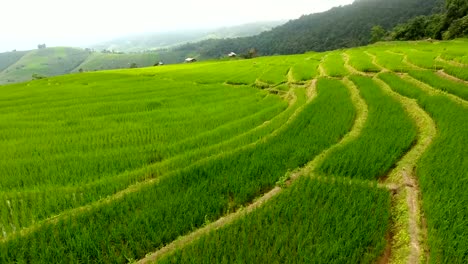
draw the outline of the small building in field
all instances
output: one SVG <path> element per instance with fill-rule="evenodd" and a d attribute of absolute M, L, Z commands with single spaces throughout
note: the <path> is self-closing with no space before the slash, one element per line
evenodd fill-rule
<path fill-rule="evenodd" d="M 237 54 L 233 52 L 230 52 L 228 55 L 228 57 L 234 58 L 232 57 L 237 57 Z"/>
<path fill-rule="evenodd" d="M 194 58 L 186 58 L 185 61 L 187 63 L 192 63 L 198 61 Z"/>

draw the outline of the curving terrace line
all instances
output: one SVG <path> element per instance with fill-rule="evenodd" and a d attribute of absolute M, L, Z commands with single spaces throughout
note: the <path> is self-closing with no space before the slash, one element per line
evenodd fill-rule
<path fill-rule="evenodd" d="M 149 254 L 144 258 L 136 262 L 141 264 L 154 262 L 164 256 L 173 252 L 198 239 L 209 232 L 220 228 L 231 223 L 236 220 L 252 212 L 257 209 L 283 191 L 283 187 L 277 186 L 276 187 L 259 197 L 252 203 L 248 206 L 233 213 L 221 218 L 216 221 L 185 236 L 183 236 L 155 252 Z M 360 97 L 358 89 L 348 80 L 346 79 L 343 81 L 351 93 L 351 99 L 357 111 L 355 121 L 351 130 L 337 143 L 317 156 L 304 167 L 292 173 L 284 186 L 288 186 L 294 181 L 301 177 L 311 175 L 313 177 L 313 172 L 318 165 L 323 161 L 330 151 L 358 137 L 367 119 L 367 106 L 364 100 Z M 310 86 L 314 95 L 310 98 L 315 98 L 316 92 L 316 80 L 313 80 Z"/>
<path fill-rule="evenodd" d="M 63 211 L 59 214 L 37 222 L 35 224 L 22 229 L 17 232 L 9 234 L 7 237 L 0 238 L 0 243 L 6 242 L 16 237 L 28 234 L 41 227 L 42 225 L 50 223 L 54 224 L 61 220 L 73 217 L 85 211 L 88 211 L 94 208 L 104 206 L 110 203 L 123 198 L 125 195 L 136 192 L 147 186 L 159 183 L 163 178 L 168 177 L 172 171 L 156 178 L 152 178 L 130 185 L 126 188 L 104 198 L 88 204 Z M 231 150 L 223 152 L 197 160 L 196 163 L 192 163 L 187 167 L 190 167 L 202 162 L 217 158 L 220 155 L 224 155 L 228 153 L 232 153 L 250 148 L 275 136 L 288 127 L 295 119 L 299 114 L 305 108 L 306 104 L 304 104 L 297 108 L 287 120 L 271 133 L 253 142 L 246 145 L 237 147 Z M 290 93 L 292 102 L 289 107 L 291 107 L 297 102 L 297 98 L 293 90 Z M 246 134 L 258 129 L 269 124 L 268 121 L 251 130 L 246 132 Z M 309 103 L 314 97 L 315 99 L 316 93 L 312 93 L 312 97 L 308 98 Z M 143 171 L 147 168 L 140 168 L 134 171 Z"/>
<path fill-rule="evenodd" d="M 399 186 L 398 193 L 396 194 L 394 207 L 404 208 L 406 212 L 402 212 L 407 217 L 402 217 L 402 213 L 396 208 L 392 211 L 394 225 L 392 232 L 394 237 L 400 238 L 409 236 L 409 244 L 402 240 L 393 241 L 389 263 L 400 263 L 403 261 L 407 263 L 419 263 L 424 257 L 423 252 L 428 249 L 424 237 L 427 230 L 423 224 L 424 220 L 421 211 L 421 201 L 419 185 L 417 178 L 414 173 L 417 163 L 429 147 L 437 133 L 435 122 L 416 102 L 395 92 L 384 82 L 377 75 L 374 79 L 384 91 L 399 101 L 415 123 L 418 130 L 418 135 L 416 143 L 411 150 L 406 153 L 391 172 L 385 181 Z"/>

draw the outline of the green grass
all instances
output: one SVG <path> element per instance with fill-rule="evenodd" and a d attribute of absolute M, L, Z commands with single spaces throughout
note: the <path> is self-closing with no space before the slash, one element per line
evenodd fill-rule
<path fill-rule="evenodd" d="M 94 208 L 72 218 L 66 218 L 55 224 L 45 224 L 35 231 L 22 237 L 14 238 L 0 245 L 0 257 L 4 261 L 9 260 L 35 262 L 47 262 L 87 260 L 118 263 L 125 262 L 127 258 L 138 258 L 183 234 L 201 225 L 208 219 L 213 219 L 250 201 L 259 194 L 274 186 L 275 182 L 288 171 L 304 164 L 330 145 L 337 142 L 352 126 L 354 111 L 347 89 L 340 82 L 322 79 L 319 83 L 319 95 L 317 99 L 305 107 L 304 111 L 286 128 L 277 136 L 248 149 L 223 156 L 182 170 L 162 179 L 159 184 L 148 186 L 136 193 L 132 193 L 106 206 Z M 67 255 L 54 250 L 67 247 Z M 106 237 L 106 240 L 95 240 L 96 237 Z M 32 246 L 38 251 L 26 250 Z M 333 118 L 335 122 L 323 122 Z M 115 243 L 115 241 L 128 241 L 125 243 Z M 57 229 L 67 232 L 53 232 Z M 36 251 L 44 253 L 37 255 Z"/>
<path fill-rule="evenodd" d="M 416 172 L 422 189 L 423 208 L 427 221 L 431 263 L 466 263 L 468 259 L 468 211 L 466 206 L 468 199 L 466 192 L 468 185 L 468 179 L 467 175 L 468 165 L 466 158 L 468 154 L 467 148 L 468 142 L 468 112 L 467 108 L 452 101 L 444 95 L 429 95 L 418 87 L 401 79 L 393 74 L 382 74 L 381 78 L 386 82 L 396 91 L 407 97 L 414 98 L 432 117 L 435 121 L 438 129 L 438 133 L 431 146 L 418 164 Z"/>
<path fill-rule="evenodd" d="M 399 54 L 387 52 L 386 53 L 387 49 L 384 49 L 380 48 L 378 49 L 370 49 L 369 52 L 374 55 L 377 56 L 377 61 L 376 61 L 378 65 L 391 71 L 398 72 L 407 72 L 411 67 L 406 64 L 403 62 L 404 58 L 404 54 Z"/>
<path fill-rule="evenodd" d="M 305 55 L 303 59 L 299 59 L 297 63 L 292 67 L 293 79 L 297 82 L 301 83 L 306 81 L 311 80 L 317 76 L 318 76 L 318 67 L 320 63 L 321 58 L 316 58 L 318 57 L 314 56 Z"/>
<path fill-rule="evenodd" d="M 389 226 L 389 219 L 390 197 L 388 191 L 368 186 L 362 186 L 345 181 L 320 181 L 308 178 L 300 180 L 291 187 L 260 209 L 228 226 L 203 237 L 199 240 L 174 254 L 163 259 L 156 263 L 374 263 L 385 247 L 386 242 L 384 238 Z"/>
<path fill-rule="evenodd" d="M 371 73 L 380 72 L 380 68 L 373 64 L 372 61 L 371 57 L 364 52 L 364 50 L 360 49 L 353 49 L 353 50 L 346 51 L 350 58 L 349 63 L 352 67 L 359 71 Z"/>
<path fill-rule="evenodd" d="M 440 66 L 448 73 L 461 79 L 467 74 L 466 67 L 458 65 L 465 57 L 466 39 L 446 42 L 428 41 L 379 43 L 372 46 L 332 52 L 203 62 L 126 70 L 130 59 L 152 64 L 160 58 L 139 54 L 92 54 L 85 62 L 94 67 L 121 68 L 104 72 L 85 72 L 16 84 L 0 86 L 0 244 L 0 263 L 25 263 L 86 262 L 121 263 L 140 258 L 164 245 L 248 204 L 274 187 L 276 183 L 342 139 L 352 127 L 356 114 L 348 89 L 338 78 L 349 77 L 369 107 L 367 121 L 358 137 L 334 149 L 314 174 L 321 178 L 300 180 L 250 216 L 223 228 L 168 259 L 218 262 L 220 255 L 239 262 L 375 262 L 381 255 L 389 228 L 389 192 L 375 186 L 411 147 L 416 137 L 415 125 L 398 101 L 384 91 L 370 78 L 350 75 L 344 64 L 344 53 L 349 55 L 351 65 L 359 71 L 378 72 L 371 53 L 377 55 L 376 63 L 393 71 L 406 73 L 434 87 L 464 98 L 465 84 L 442 77 L 430 71 L 416 71 L 412 64 L 422 67 Z M 438 132 L 433 144 L 418 164 L 416 172 L 422 189 L 422 204 L 428 221 L 430 261 L 434 263 L 465 263 L 467 254 L 466 180 L 467 110 L 461 101 L 457 103 L 444 94 L 429 94 L 392 74 L 379 75 L 397 92 L 415 99 L 436 120 Z M 49 71 L 52 76 L 78 62 L 73 69 L 79 71 L 79 54 L 64 48 L 29 52 L 17 61 L 2 62 L 12 75 L 22 71 L 31 77 L 31 69 Z M 316 94 L 308 81 L 317 77 L 319 65 L 325 56 L 322 66 L 331 78 L 318 78 Z M 29 60 L 31 65 L 17 68 L 13 65 Z M 403 63 L 405 56 L 410 64 Z"/>
<path fill-rule="evenodd" d="M 462 66 L 458 67 L 446 64 L 442 66 L 444 67 L 443 68 L 446 73 L 453 76 L 465 81 L 468 81 L 468 66 Z"/>
<path fill-rule="evenodd" d="M 335 53 L 330 53 L 327 55 L 323 64 L 326 74 L 331 77 L 335 77 L 340 78 L 345 76 L 349 74 L 348 70 L 345 68 L 344 64 L 344 60 L 342 54 L 339 52 L 333 52 Z"/>
<path fill-rule="evenodd" d="M 395 99 L 385 94 L 377 84 L 371 79 L 366 77 L 352 76 L 351 79 L 358 87 L 368 106 L 368 118 L 360 135 L 357 139 L 332 151 L 320 166 L 317 171 L 326 175 L 375 180 L 383 177 L 411 146 L 415 140 L 417 131 L 415 126 L 402 107 Z"/>
<path fill-rule="evenodd" d="M 113 69 L 117 69 L 128 68 L 134 63 L 139 67 L 145 67 L 152 66 L 159 61 L 159 56 L 155 53 L 121 54 L 97 53 L 92 53 L 87 59 L 78 65 L 73 68 L 73 72 L 76 72 L 81 69 L 84 71 L 92 71 Z"/>
<path fill-rule="evenodd" d="M 0 108 L 2 123 L 0 134 L 2 141 L 1 154 L 9 157 L 0 161 L 0 175 L 11 175 L 0 179 L 0 189 L 7 194 L 2 201 L 28 200 L 20 212 L 30 205 L 32 215 L 25 220 L 18 221 L 19 211 L 9 221 L 21 223 L 18 227 L 26 226 L 61 210 L 99 199 L 103 195 L 111 194 L 136 180 L 143 180 L 151 174 L 142 168 L 152 165 L 157 166 L 156 174 L 161 175 L 178 166 L 216 153 L 217 149 L 230 150 L 220 147 L 203 150 L 208 147 L 218 145 L 250 130 L 273 118 L 286 108 L 287 103 L 274 96 L 250 87 L 233 87 L 221 85 L 194 85 L 181 82 L 175 83 L 152 78 L 113 74 L 81 74 L 75 76 L 55 78 L 56 83 L 67 80 L 58 91 L 55 85 L 48 89 L 36 90 L 48 80 L 31 83 L 30 89 L 20 96 L 2 97 L 5 101 Z M 251 133 L 233 142 L 246 144 L 269 132 L 269 128 L 279 127 L 276 122 L 257 133 Z M 85 196 L 71 200 L 70 190 Z M 55 195 L 47 194 L 52 189 L 65 189 Z M 126 85 L 138 81 L 139 86 L 131 89 Z M 23 190 L 26 195 L 17 195 L 16 190 Z M 6 87 L 14 91 L 21 85 Z M 244 105 L 240 110 L 235 107 L 239 104 Z M 82 82 L 93 83 L 83 86 Z M 230 143 L 231 148 L 237 146 Z"/>
<path fill-rule="evenodd" d="M 432 51 L 421 51 L 413 49 L 412 49 L 404 51 L 406 55 L 407 54 L 408 61 L 422 68 L 436 70 L 442 69 L 442 65 L 436 60 L 438 54 Z"/>
<path fill-rule="evenodd" d="M 464 84 L 460 82 L 453 81 L 446 78 L 442 77 L 431 71 L 410 71 L 409 74 L 413 77 L 437 89 L 456 95 L 465 100 L 468 100 L 468 85 Z"/>

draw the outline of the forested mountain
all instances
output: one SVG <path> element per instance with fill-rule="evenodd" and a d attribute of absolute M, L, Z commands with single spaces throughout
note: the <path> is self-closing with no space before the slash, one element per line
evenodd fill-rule
<path fill-rule="evenodd" d="M 302 53 L 308 51 L 323 51 L 369 44 L 371 28 L 375 25 L 379 25 L 388 30 L 399 24 L 419 15 L 426 15 L 440 11 L 443 6 L 444 0 L 356 0 L 353 4 L 334 8 L 328 11 L 304 16 L 256 36 L 243 38 L 215 40 L 208 40 L 197 43 L 187 44 L 161 54 L 162 58 L 172 53 L 183 54 L 196 54 L 201 58 L 217 58 L 231 51 L 239 53 L 246 53 L 253 48 L 260 55 L 287 54 Z"/>
<path fill-rule="evenodd" d="M 387 38 L 394 40 L 414 40 L 426 38 L 445 39 L 450 39 L 468 36 L 468 0 L 446 0 L 444 12 L 439 13 L 428 16 L 419 16 L 414 18 L 403 24 L 398 25 L 390 32 L 388 34 Z"/>

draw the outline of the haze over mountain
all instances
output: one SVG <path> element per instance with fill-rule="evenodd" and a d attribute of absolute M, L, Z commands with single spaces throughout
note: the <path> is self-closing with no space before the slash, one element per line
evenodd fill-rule
<path fill-rule="evenodd" d="M 287 20 L 280 20 L 276 21 L 271 21 L 257 22 L 233 26 L 210 29 L 182 30 L 169 32 L 151 33 L 146 33 L 126 36 L 89 46 L 92 48 L 98 50 L 104 50 L 102 49 L 124 52 L 138 52 L 157 49 L 166 48 L 187 43 L 188 42 L 195 42 L 210 39 L 235 38 L 240 37 L 246 37 L 256 35 L 280 25 L 284 24 Z"/>
<path fill-rule="evenodd" d="M 353 0 L 312 0 L 270 1 L 266 0 L 250 1 L 246 0 L 228 1 L 200 0 L 196 1 L 190 0 L 157 1 L 145 0 L 135 0 L 130 2 L 121 0 L 103 0 L 97 1 L 91 0 L 71 1 L 49 0 L 38 1 L 20 0 L 5 0 L 0 3 L 0 7 L 3 11 L 0 20 L 2 26 L 0 46 L 0 51 L 25 50 L 36 48 L 38 44 L 45 43 L 49 46 L 84 46 L 98 43 L 131 34 L 137 34 L 149 32 L 167 32 L 179 30 L 191 30 L 203 28 L 215 28 L 259 21 L 272 21 L 296 18 L 304 14 L 314 13 L 324 11 L 336 6 L 348 4 Z"/>
<path fill-rule="evenodd" d="M 439 12 L 444 4 L 444 0 L 359 0 L 350 5 L 335 7 L 325 12 L 301 16 L 299 19 L 291 20 L 285 24 L 277 27 L 270 31 L 264 32 L 257 36 L 233 39 L 208 40 L 197 43 L 192 43 L 178 47 L 160 55 L 164 58 L 173 59 L 175 54 L 181 57 L 175 59 L 179 62 L 184 56 L 197 54 L 200 59 L 219 58 L 232 51 L 241 54 L 245 54 L 254 49 L 257 55 L 290 54 L 302 53 L 308 51 L 321 51 L 365 45 L 370 42 L 371 32 L 372 27 L 378 25 L 387 30 L 414 17 Z"/>

